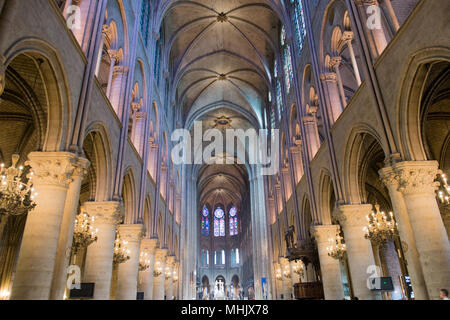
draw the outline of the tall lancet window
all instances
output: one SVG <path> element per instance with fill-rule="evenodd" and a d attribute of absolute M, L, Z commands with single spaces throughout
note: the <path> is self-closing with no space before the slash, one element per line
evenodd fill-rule
<path fill-rule="evenodd" d="M 215 210 L 214 215 L 214 236 L 217 237 L 225 237 L 225 215 L 224 210 L 220 207 L 219 207 Z"/>
<path fill-rule="evenodd" d="M 144 41 L 144 45 L 147 46 L 148 44 L 149 39 L 150 35 L 150 15 L 151 13 L 150 0 L 143 0 L 141 11 L 140 29 L 143 41 Z"/>
<path fill-rule="evenodd" d="M 282 116 L 284 108 L 283 109 L 282 93 L 281 88 L 281 84 L 279 80 L 277 80 L 276 83 L 276 88 L 277 102 L 278 116 L 278 120 L 280 120 Z"/>
<path fill-rule="evenodd" d="M 301 0 L 290 0 L 291 3 L 294 7 L 294 13 L 292 16 L 293 23 L 295 28 L 296 38 L 296 42 L 299 56 L 302 53 L 304 46 L 306 35 L 306 27 L 304 13 L 302 4 Z"/>
<path fill-rule="evenodd" d="M 202 226 L 201 224 L 202 235 L 207 236 L 209 236 L 209 211 L 205 204 L 205 206 L 203 207 L 202 214 Z"/>
<path fill-rule="evenodd" d="M 235 206 L 232 206 L 232 207 L 229 212 L 229 222 L 230 228 L 229 226 L 230 232 L 230 236 L 233 236 L 238 235 L 238 225 L 237 210 Z"/>
<path fill-rule="evenodd" d="M 291 85 L 293 81 L 293 72 L 292 61 L 289 44 L 287 43 L 286 34 L 286 30 L 284 26 L 283 25 L 281 32 L 281 43 L 283 58 L 283 64 L 285 80 L 286 90 L 287 94 L 290 91 Z"/>

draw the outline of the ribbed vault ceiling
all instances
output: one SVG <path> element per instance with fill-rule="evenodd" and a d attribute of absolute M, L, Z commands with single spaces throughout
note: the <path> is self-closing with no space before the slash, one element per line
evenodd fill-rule
<path fill-rule="evenodd" d="M 173 79 L 173 86 L 176 90 L 176 106 L 183 116 L 183 124 L 191 130 L 193 120 L 203 120 L 203 129 L 216 128 L 216 119 L 224 117 L 230 120 L 229 128 L 240 129 L 257 128 L 262 127 L 262 109 L 266 103 L 271 81 L 271 73 L 274 56 L 278 41 L 279 20 L 274 8 L 279 5 L 279 1 L 259 0 L 197 0 L 193 1 L 173 1 L 166 13 L 164 20 L 164 28 L 165 38 L 168 43 L 166 54 L 169 56 Z M 199 192 L 201 204 L 207 202 L 213 204 L 227 200 L 227 204 L 231 199 L 237 206 L 248 187 L 247 183 L 248 177 L 244 166 L 237 165 L 212 165 L 203 167 L 199 174 Z"/>
<path fill-rule="evenodd" d="M 231 106 L 242 110 L 247 117 L 249 113 L 261 124 L 261 109 L 266 99 L 269 85 L 271 81 L 270 71 L 277 41 L 278 17 L 267 1 L 255 0 L 198 0 L 194 1 L 175 1 L 167 12 L 164 20 L 165 37 L 169 43 L 168 47 L 177 93 L 177 103 L 184 116 L 184 121 L 189 118 L 196 119 L 205 109 L 222 104 L 224 108 Z"/>

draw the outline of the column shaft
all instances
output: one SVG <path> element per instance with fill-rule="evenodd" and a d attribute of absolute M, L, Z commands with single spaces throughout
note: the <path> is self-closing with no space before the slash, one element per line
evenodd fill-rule
<path fill-rule="evenodd" d="M 447 233 L 444 226 L 436 199 L 435 191 L 436 187 L 435 181 L 438 171 L 438 163 L 435 161 L 416 161 L 412 162 L 400 162 L 395 165 L 394 169 L 398 175 L 399 183 L 399 190 L 403 193 L 419 255 L 425 281 L 428 290 L 428 294 L 431 299 L 439 299 L 439 292 L 441 288 L 448 288 L 450 285 L 450 247 Z"/>
<path fill-rule="evenodd" d="M 339 207 L 335 215 L 339 221 L 343 229 L 347 250 L 348 259 L 354 292 L 355 296 L 362 300 L 369 300 L 380 299 L 379 295 L 372 292 L 369 288 L 368 280 L 371 275 L 369 268 L 375 268 L 376 265 L 370 241 L 365 239 L 365 232 L 363 229 L 367 224 L 366 216 L 372 212 L 372 205 L 344 205 Z"/>
<path fill-rule="evenodd" d="M 422 269 L 414 237 L 403 194 L 398 190 L 399 186 L 395 173 L 391 167 L 380 169 L 380 175 L 384 183 L 388 189 L 393 208 L 392 207 L 398 226 L 398 230 L 402 244 L 404 243 L 408 246 L 403 248 L 403 252 L 407 262 L 407 267 L 409 275 L 411 278 L 415 299 L 420 300 L 428 300 L 428 295 Z"/>
<path fill-rule="evenodd" d="M 130 259 L 119 265 L 117 287 L 116 296 L 115 294 L 116 300 L 136 300 L 137 294 L 138 279 L 140 251 L 140 243 L 143 233 L 143 225 L 139 224 L 135 225 L 119 225 L 118 227 L 121 239 L 127 242 L 126 246 L 129 251 L 129 255 Z"/>
<path fill-rule="evenodd" d="M 122 219 L 124 214 L 122 205 L 117 202 L 88 202 L 83 205 L 89 215 L 95 217 L 95 225 L 98 230 L 98 240 L 88 247 L 86 258 L 85 275 L 85 282 L 90 283 L 95 283 L 94 296 L 94 300 L 106 300 L 110 299 L 111 284 L 113 264 L 114 247 L 114 243 L 116 235 L 116 224 Z"/>
<path fill-rule="evenodd" d="M 311 228 L 313 234 L 316 241 L 319 256 L 323 287 L 326 300 L 342 300 L 344 297 L 344 290 L 341 277 L 341 273 L 339 261 L 329 256 L 327 248 L 330 245 L 329 238 L 335 238 L 339 229 L 339 225 L 318 225 Z"/>
<path fill-rule="evenodd" d="M 50 296 L 51 285 L 53 276 L 61 226 L 68 187 L 74 168 L 76 156 L 70 153 L 58 152 L 34 152 L 29 155 L 29 164 L 34 172 L 33 182 L 38 195 L 35 200 L 37 207 L 28 214 L 19 255 L 16 272 L 13 284 L 11 298 L 13 300 L 48 300 Z"/>

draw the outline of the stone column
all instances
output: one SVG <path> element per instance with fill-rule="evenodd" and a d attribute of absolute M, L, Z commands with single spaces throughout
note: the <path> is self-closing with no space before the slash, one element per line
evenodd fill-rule
<path fill-rule="evenodd" d="M 50 292 L 58 246 L 61 225 L 63 217 L 67 193 L 77 158 L 74 154 L 62 152 L 34 152 L 28 155 L 29 160 L 27 164 L 31 166 L 34 173 L 33 180 L 34 186 L 38 194 L 35 200 L 37 207 L 28 214 L 23 236 L 12 289 L 11 300 L 49 300 Z"/>
<path fill-rule="evenodd" d="M 342 63 L 342 59 L 339 55 L 338 57 L 335 57 L 331 58 L 330 64 L 331 68 L 335 71 L 337 77 L 337 81 L 338 87 L 342 102 L 344 109 L 347 105 L 347 101 L 345 93 L 344 86 L 342 78 L 340 71 L 340 67 Z"/>
<path fill-rule="evenodd" d="M 300 142 L 295 142 L 300 144 L 300 145 L 296 145 L 290 148 L 291 154 L 292 154 L 293 164 L 293 168 L 295 176 L 295 182 L 297 185 L 300 181 L 304 173 L 303 163 L 302 158 L 301 149 L 301 142 L 299 141 Z"/>
<path fill-rule="evenodd" d="M 377 0 L 354 0 L 360 11 L 361 22 L 365 30 L 373 42 L 373 46 L 372 50 L 375 58 L 382 54 L 388 43 L 381 15 L 382 11 Z M 380 15 L 377 16 L 377 13 L 370 11 L 371 16 L 369 16 L 367 11 L 370 6 L 376 7 Z M 368 24 L 372 25 L 370 29 L 368 28 Z"/>
<path fill-rule="evenodd" d="M 160 273 L 159 275 L 154 277 L 153 288 L 153 300 L 164 300 L 164 296 L 165 292 L 164 293 L 165 285 L 165 272 L 166 260 L 167 250 L 165 249 L 158 249 L 156 250 L 155 259 L 155 267 L 154 271 Z"/>
<path fill-rule="evenodd" d="M 116 225 L 123 219 L 124 213 L 123 206 L 118 202 L 86 202 L 84 205 L 86 211 L 91 217 L 95 217 L 95 225 L 98 230 L 98 240 L 89 246 L 87 251 L 84 282 L 89 283 L 95 283 L 94 296 L 94 300 L 108 300 L 110 297 L 111 282 L 113 265 L 114 245 L 116 234 Z"/>
<path fill-rule="evenodd" d="M 119 265 L 117 286 L 116 297 L 115 295 L 116 300 L 136 300 L 137 296 L 137 287 L 139 267 L 139 260 L 140 256 L 139 252 L 141 239 L 143 235 L 144 226 L 140 224 L 134 225 L 119 225 L 118 227 L 121 239 L 127 242 L 126 246 L 129 251 L 129 255 L 130 259 Z"/>
<path fill-rule="evenodd" d="M 362 229 L 367 226 L 367 221 L 366 217 L 372 212 L 372 205 L 366 204 L 360 205 L 341 205 L 335 213 L 335 217 L 340 223 L 343 229 L 347 250 L 348 260 L 352 281 L 355 296 L 362 300 L 369 300 L 380 299 L 379 295 L 369 290 L 368 280 L 371 274 L 367 272 L 369 267 L 376 266 L 372 248 L 370 241 L 365 239 L 365 231 Z"/>
<path fill-rule="evenodd" d="M 108 50 L 108 53 L 111 59 L 110 69 L 109 71 L 107 83 L 106 96 L 107 96 L 109 100 L 111 95 L 112 82 L 114 74 L 114 70 L 117 63 L 123 58 L 123 54 L 122 50 Z M 102 47 L 101 50 L 103 49 Z"/>
<path fill-rule="evenodd" d="M 334 73 L 327 73 L 320 76 L 321 80 L 324 84 L 325 87 L 328 94 L 327 100 L 328 104 L 328 113 L 330 116 L 331 126 L 335 122 L 343 111 L 343 107 L 339 92 L 338 86 L 337 75 Z"/>
<path fill-rule="evenodd" d="M 358 65 L 357 63 L 355 54 L 352 42 L 354 35 L 354 33 L 350 31 L 345 31 L 343 34 L 342 39 L 347 45 L 349 51 L 352 64 L 354 73 L 358 86 L 360 86 L 362 82 Z"/>
<path fill-rule="evenodd" d="M 75 218 L 78 210 L 80 190 L 82 181 L 88 172 L 89 162 L 87 159 L 81 158 L 77 159 L 72 177 L 72 181 L 69 186 L 66 199 L 60 232 L 56 261 L 52 284 L 50 299 L 55 300 L 62 300 L 64 297 L 64 293 L 66 288 L 67 272 L 67 268 L 70 262 L 70 256 L 73 238 L 73 231 Z"/>
<path fill-rule="evenodd" d="M 141 242 L 141 247 L 140 252 L 144 252 L 148 254 L 148 258 L 150 262 L 149 264 L 149 268 L 145 270 L 140 272 L 139 276 L 140 280 L 140 287 L 139 291 L 144 293 L 144 300 L 153 300 L 153 284 L 154 274 L 153 276 L 155 261 L 155 252 L 157 243 L 157 239 L 143 239 Z"/>
<path fill-rule="evenodd" d="M 399 185 L 399 191 L 403 193 L 414 236 L 422 267 L 424 277 L 430 299 L 439 299 L 439 294 L 440 288 L 446 288 L 450 287 L 450 247 L 447 233 L 445 229 L 436 198 L 435 190 L 437 186 L 435 180 L 438 173 L 438 162 L 434 161 L 416 161 L 412 162 L 403 162 L 397 163 L 393 168 L 398 175 Z"/>
<path fill-rule="evenodd" d="M 318 127 L 316 118 L 314 114 L 313 114 L 303 117 L 303 121 L 306 133 L 307 145 L 308 150 L 309 148 L 310 161 L 313 159 L 320 147 L 320 141 Z"/>
<path fill-rule="evenodd" d="M 428 293 L 426 287 L 421 264 L 414 237 L 413 231 L 403 195 L 399 190 L 398 192 L 399 185 L 397 177 L 392 167 L 387 167 L 380 170 L 379 173 L 382 180 L 388 189 L 393 208 L 393 212 L 398 225 L 398 229 L 404 253 L 407 263 L 408 272 L 411 279 L 415 297 L 418 300 L 428 300 Z"/>
<path fill-rule="evenodd" d="M 166 300 L 171 300 L 173 296 L 173 278 L 172 274 L 174 266 L 175 261 L 175 257 L 173 256 L 169 256 L 166 260 L 166 273 L 170 276 L 165 278 L 165 292 Z"/>
<path fill-rule="evenodd" d="M 392 5 L 391 0 L 384 0 L 385 5 L 387 9 L 392 23 L 395 31 L 397 31 L 400 29 L 400 25 L 395 12 Z"/>
<path fill-rule="evenodd" d="M 124 66 L 115 66 L 114 69 L 113 78 L 111 86 L 110 101 L 119 118 L 122 119 L 123 111 L 124 100 L 126 81 L 129 70 L 129 68 Z"/>
<path fill-rule="evenodd" d="M 319 225 L 310 227 L 316 242 L 319 256 L 323 287 L 326 300 L 342 300 L 344 297 L 344 290 L 341 275 L 340 265 L 339 261 L 329 256 L 327 248 L 330 244 L 329 238 L 334 239 L 339 230 L 339 225 Z M 361 240 L 365 242 L 365 239 Z"/>

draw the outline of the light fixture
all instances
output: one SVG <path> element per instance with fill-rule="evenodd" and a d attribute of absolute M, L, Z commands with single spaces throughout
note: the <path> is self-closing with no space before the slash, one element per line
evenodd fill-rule
<path fill-rule="evenodd" d="M 178 276 L 176 271 L 173 271 L 173 283 L 176 283 L 178 280 Z"/>
<path fill-rule="evenodd" d="M 291 278 L 291 274 L 290 270 L 289 265 L 286 265 L 284 268 L 283 272 L 283 276 L 286 278 Z"/>
<path fill-rule="evenodd" d="M 394 240 L 398 237 L 397 226 L 392 211 L 388 214 L 380 210 L 380 206 L 375 204 L 376 211 L 367 216 L 368 226 L 363 228 L 366 233 L 365 238 L 370 240 L 377 245 L 383 247 L 389 242 Z"/>
<path fill-rule="evenodd" d="M 282 269 L 278 268 L 276 270 L 276 275 L 275 275 L 277 280 L 281 280 L 282 278 L 281 270 Z"/>
<path fill-rule="evenodd" d="M 159 277 L 162 273 L 163 270 L 160 262 L 158 260 L 156 263 L 155 269 L 153 273 L 154 277 Z"/>
<path fill-rule="evenodd" d="M 165 274 L 165 279 L 168 280 L 169 280 L 172 275 L 172 273 L 170 267 L 166 267 Z"/>
<path fill-rule="evenodd" d="M 140 256 L 139 267 L 139 271 L 144 271 L 148 269 L 150 267 L 150 263 L 151 261 L 147 252 L 141 252 Z"/>
<path fill-rule="evenodd" d="M 297 274 L 301 277 L 303 277 L 304 273 L 304 267 L 303 263 L 297 264 L 299 263 L 295 263 L 293 266 L 293 272 Z"/>
<path fill-rule="evenodd" d="M 33 187 L 32 182 L 33 173 L 31 170 L 24 178 L 24 167 L 22 166 L 16 167 L 19 160 L 19 155 L 15 154 L 12 157 L 12 164 L 10 168 L 5 168 L 5 164 L 0 164 L 0 215 L 4 215 L 17 216 L 26 214 L 37 206 L 33 199 L 38 195 Z"/>
<path fill-rule="evenodd" d="M 438 179 L 440 183 L 440 185 L 436 192 L 437 196 L 439 200 L 438 202 L 441 207 L 448 207 L 449 210 L 450 208 L 450 187 L 448 183 L 448 179 L 446 174 L 441 172 L 438 176 L 439 176 Z"/>
<path fill-rule="evenodd" d="M 339 231 L 337 229 L 335 238 L 329 238 L 330 247 L 327 247 L 328 255 L 329 256 L 337 260 L 341 261 L 345 260 L 346 256 L 346 244 L 342 241 L 344 240 Z"/>
<path fill-rule="evenodd" d="M 117 232 L 114 249 L 114 253 L 113 262 L 116 265 L 121 264 L 129 260 L 130 258 L 129 256 L 130 250 L 127 249 L 126 246 L 129 243 L 126 241 L 121 239 L 120 236 L 119 232 Z"/>
<path fill-rule="evenodd" d="M 73 239 L 73 244 L 72 244 L 74 252 L 76 255 L 80 248 L 86 248 L 94 242 L 96 242 L 98 238 L 97 237 L 98 230 L 93 225 L 95 221 L 94 217 L 90 217 L 87 213 L 81 212 L 75 219 Z"/>
<path fill-rule="evenodd" d="M 7 290 L 3 290 L 1 291 L 0 292 L 0 300 L 9 300 L 11 293 L 11 292 Z"/>

